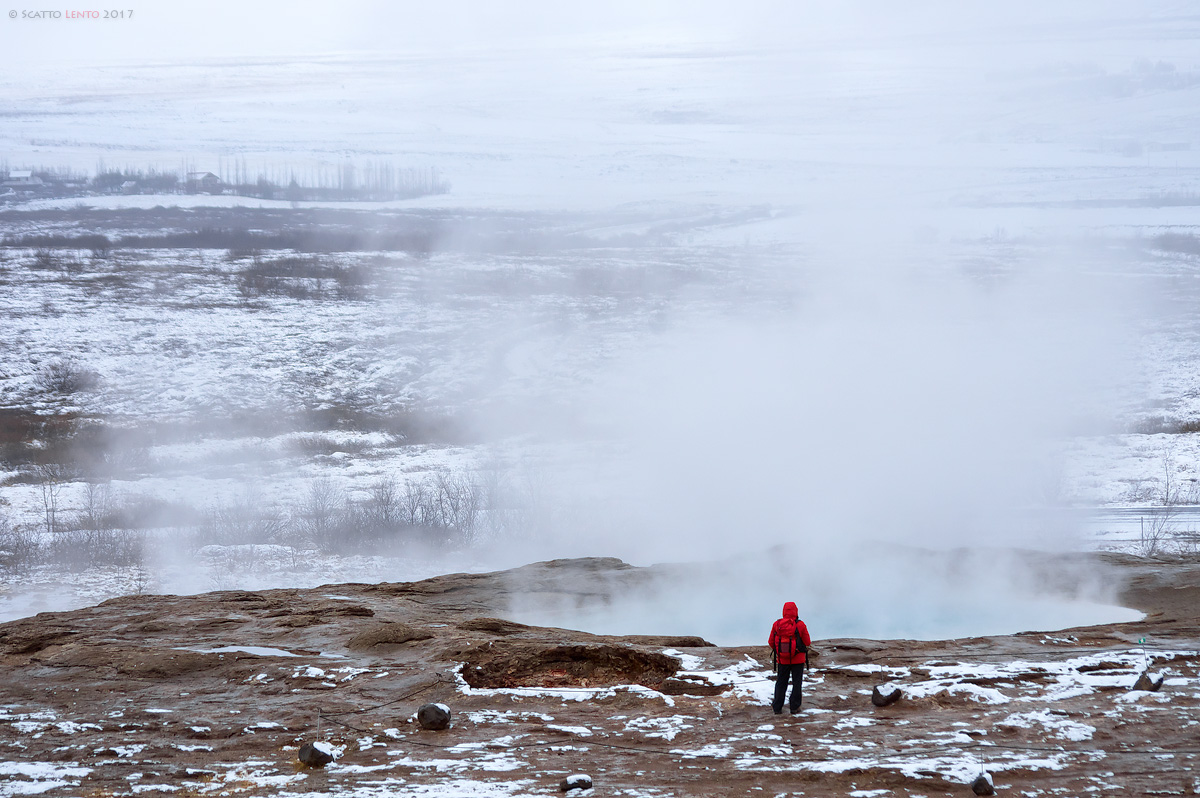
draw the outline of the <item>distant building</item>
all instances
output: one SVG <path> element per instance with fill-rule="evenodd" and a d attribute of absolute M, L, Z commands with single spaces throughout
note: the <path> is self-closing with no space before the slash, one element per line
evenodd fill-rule
<path fill-rule="evenodd" d="M 220 193 L 222 189 L 222 181 L 214 174 L 210 172 L 188 172 L 185 186 L 187 193 Z"/>
<path fill-rule="evenodd" d="M 138 186 L 137 181 L 130 180 L 128 181 L 124 181 L 120 186 L 120 191 L 124 194 L 132 194 L 136 193 Z"/>
<path fill-rule="evenodd" d="M 8 179 L 4 181 L 0 185 L 7 187 L 26 187 L 43 185 L 43 181 L 38 177 L 33 175 L 31 170 L 11 170 Z"/>

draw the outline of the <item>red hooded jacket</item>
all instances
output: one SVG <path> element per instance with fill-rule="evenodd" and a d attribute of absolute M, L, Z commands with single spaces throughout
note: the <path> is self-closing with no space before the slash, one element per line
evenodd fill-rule
<path fill-rule="evenodd" d="M 806 625 L 798 619 L 798 612 L 797 605 L 790 601 L 783 604 L 783 617 L 774 623 L 768 641 L 771 648 L 776 654 L 777 662 L 781 664 L 794 664 L 806 662 L 806 654 L 799 651 L 796 642 L 797 633 L 806 648 L 812 643 Z"/>

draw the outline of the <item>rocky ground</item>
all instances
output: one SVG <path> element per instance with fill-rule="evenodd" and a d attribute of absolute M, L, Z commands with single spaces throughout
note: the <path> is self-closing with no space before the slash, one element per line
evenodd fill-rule
<path fill-rule="evenodd" d="M 1019 795 L 1196 794 L 1200 691 L 1200 563 L 1088 554 L 1110 579 L 1122 579 L 1124 603 L 1148 613 L 1141 622 L 1041 633 L 932 642 L 817 640 L 802 714 L 774 717 L 767 704 L 772 685 L 765 647 L 721 648 L 695 637 L 610 637 L 524 625 L 498 618 L 514 590 L 587 602 L 653 571 L 606 559 L 555 561 L 492 574 L 445 576 L 414 583 L 358 584 L 193 596 L 130 596 L 72 612 L 46 613 L 0 626 L 0 795 L 514 796 L 556 793 L 569 774 L 589 774 L 596 786 L 582 795 L 967 795 L 981 770 L 991 774 L 997 793 Z M 427 702 L 443 702 L 453 713 L 449 730 L 423 731 L 413 716 Z M 331 744 L 339 758 L 322 770 L 297 762 L 300 745 L 320 739 Z M 901 700 L 883 708 L 871 703 L 876 686 L 900 688 Z M 1165 679 L 1157 691 L 1131 689 L 1146 670 Z"/>

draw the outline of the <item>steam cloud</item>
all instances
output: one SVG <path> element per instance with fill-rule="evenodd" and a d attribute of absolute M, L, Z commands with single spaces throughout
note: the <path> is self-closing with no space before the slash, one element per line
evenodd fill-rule
<path fill-rule="evenodd" d="M 1127 365 L 1126 335 L 1115 287 L 1084 273 L 1086 253 L 1064 251 L 1067 262 L 1043 263 L 999 286 L 945 269 L 907 265 L 809 270 L 806 291 L 794 309 L 760 318 L 704 318 L 681 322 L 649 349 L 626 358 L 581 399 L 590 428 L 604 430 L 603 442 L 560 471 L 558 502 L 577 507 L 570 523 L 539 547 L 539 555 L 617 555 L 633 562 L 721 562 L 624 596 L 618 586 L 608 607 L 582 612 L 596 630 L 694 632 L 741 643 L 754 642 L 753 614 L 771 614 L 788 598 L 817 614 L 818 635 L 945 636 L 1104 620 L 1095 607 L 1047 599 L 1056 589 L 1091 601 L 1111 601 L 1111 587 L 1082 571 L 1060 585 L 1033 575 L 1027 562 L 1007 551 L 1014 547 L 1069 549 L 1078 542 L 1069 519 L 1039 512 L 1057 503 L 1058 447 L 1066 434 L 1112 416 L 1113 389 Z M 516 603 L 518 617 L 572 625 L 580 614 Z"/>

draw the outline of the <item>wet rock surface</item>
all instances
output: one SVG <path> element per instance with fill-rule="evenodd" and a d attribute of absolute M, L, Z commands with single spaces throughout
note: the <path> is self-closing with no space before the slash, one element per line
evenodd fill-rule
<path fill-rule="evenodd" d="M 1061 631 L 943 641 L 816 640 L 805 684 L 804 712 L 794 717 L 771 715 L 769 653 L 764 647 L 720 648 L 698 639 L 670 635 L 615 637 L 520 624 L 497 617 L 519 582 L 561 595 L 595 590 L 598 575 L 638 579 L 641 571 L 614 560 L 557 561 L 494 574 L 450 575 L 415 583 L 336 585 L 305 590 L 231 591 L 194 596 L 134 596 L 67 613 L 49 613 L 0 626 L 0 793 L 52 795 L 348 795 L 367 788 L 393 794 L 557 794 L 566 777 L 584 772 L 614 794 L 726 796 L 761 788 L 769 795 L 961 795 L 970 791 L 984 760 L 1000 794 L 1139 794 L 1154 789 L 1192 790 L 1194 719 L 1200 706 L 1200 608 L 1180 597 L 1179 584 L 1200 583 L 1200 565 L 1107 557 L 1097 559 L 1113 578 L 1129 578 L 1125 602 L 1148 613 L 1144 621 Z M 432 735 L 416 719 L 420 706 L 440 703 L 454 707 L 454 724 Z M 318 770 L 299 765 L 301 746 L 318 740 L 339 756 Z M 873 687 L 884 682 L 903 689 L 904 700 L 881 708 L 872 704 Z M 1147 670 L 1163 678 L 1157 692 L 1130 689 Z"/>

